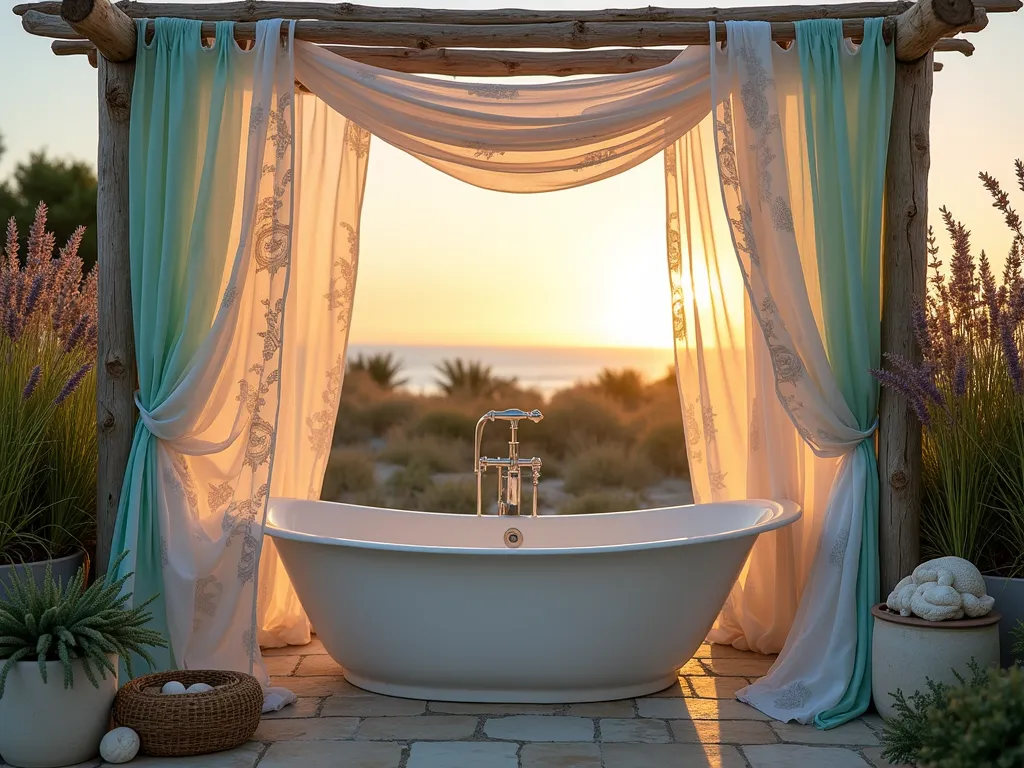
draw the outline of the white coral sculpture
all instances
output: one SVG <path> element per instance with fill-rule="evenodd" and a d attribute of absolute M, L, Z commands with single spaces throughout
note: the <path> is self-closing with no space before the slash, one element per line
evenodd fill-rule
<path fill-rule="evenodd" d="M 964 617 L 977 618 L 987 614 L 993 609 L 994 599 L 986 594 L 984 580 L 979 570 L 966 559 L 949 556 L 931 560 L 919 565 L 912 574 L 899 582 L 886 601 L 887 607 L 903 616 L 916 616 L 929 621 L 939 621 L 959 619 Z"/>

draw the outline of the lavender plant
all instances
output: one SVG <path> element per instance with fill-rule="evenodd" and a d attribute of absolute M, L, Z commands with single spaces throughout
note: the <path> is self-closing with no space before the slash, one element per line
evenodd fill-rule
<path fill-rule="evenodd" d="M 83 281 L 83 266 L 78 251 L 85 228 L 79 228 L 54 258 L 55 237 L 46 230 L 47 206 L 40 204 L 29 232 L 25 257 L 21 257 L 18 230 L 13 219 L 8 223 L 6 245 L 0 261 L 0 515 L 0 564 L 63 556 L 83 545 L 94 527 L 97 456 L 94 367 L 97 335 L 97 274 L 95 268 Z"/>
<path fill-rule="evenodd" d="M 976 259 L 971 249 L 970 232 L 944 207 L 940 213 L 953 245 L 948 278 L 943 273 L 934 233 L 929 228 L 930 288 L 926 305 L 915 307 L 914 329 L 921 355 L 920 363 L 888 354 L 888 370 L 872 371 L 881 383 L 903 393 L 925 428 L 923 446 L 925 496 L 922 511 L 922 542 L 927 556 L 954 555 L 976 562 L 982 569 L 1015 576 L 1024 570 L 1024 376 L 1021 360 L 1021 342 L 1024 337 L 1024 277 L 1021 272 L 1024 237 L 1021 221 L 997 181 L 983 172 L 980 179 L 994 197 L 994 206 L 1001 211 L 1013 237 L 1000 282 L 983 250 Z M 1024 191 L 1024 163 L 1016 161 L 1017 182 Z"/>

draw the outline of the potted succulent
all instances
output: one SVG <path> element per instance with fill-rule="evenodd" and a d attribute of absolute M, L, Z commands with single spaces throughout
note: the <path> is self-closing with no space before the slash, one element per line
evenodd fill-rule
<path fill-rule="evenodd" d="M 83 281 L 83 264 L 77 253 L 85 228 L 79 228 L 54 259 L 54 236 L 46 231 L 46 206 L 40 203 L 27 240 L 27 252 L 22 259 L 17 227 L 12 219 L 8 224 L 6 242 L 0 263 L 0 408 L 5 415 L 0 421 L 0 585 L 10 585 L 14 570 L 28 571 L 39 585 L 48 564 L 58 578 L 68 583 L 82 564 L 95 527 L 97 452 L 94 363 L 96 356 L 96 269 Z"/>
<path fill-rule="evenodd" d="M 66 585 L 54 579 L 51 567 L 47 567 L 42 588 L 22 573 L 14 572 L 6 601 L 0 603 L 0 756 L 7 764 L 21 768 L 53 768 L 80 763 L 97 756 L 101 739 L 109 728 L 111 707 L 118 688 L 117 665 L 119 656 L 131 676 L 132 653 L 154 665 L 146 647 L 167 647 L 161 634 L 145 626 L 153 616 L 145 609 L 152 599 L 133 608 L 124 608 L 132 593 L 121 594 L 130 573 L 117 580 L 96 581 L 86 590 L 84 566 Z M 113 574 L 127 553 L 122 554 L 109 568 Z"/>
<path fill-rule="evenodd" d="M 920 363 L 890 356 L 890 370 L 874 372 L 882 383 L 903 392 L 923 424 L 924 496 L 921 512 L 922 551 L 925 557 L 955 555 L 978 565 L 1002 618 L 999 629 L 1003 666 L 1010 664 L 1011 630 L 1024 616 L 1024 369 L 1024 269 L 1024 225 L 996 180 L 983 172 L 982 179 L 1011 232 L 1011 247 L 999 280 L 984 252 L 976 259 L 971 251 L 970 232 L 943 207 L 942 216 L 953 245 L 948 279 L 942 272 L 935 237 L 929 232 L 930 288 L 927 305 L 916 309 L 915 330 L 921 353 Z M 1024 164 L 1017 160 L 1015 177 L 1024 191 Z"/>

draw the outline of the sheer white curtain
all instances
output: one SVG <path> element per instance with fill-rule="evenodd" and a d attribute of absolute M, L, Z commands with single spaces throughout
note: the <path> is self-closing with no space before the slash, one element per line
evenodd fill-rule
<path fill-rule="evenodd" d="M 808 722 L 839 704 L 851 682 L 858 652 L 857 581 L 866 496 L 876 467 L 862 444 L 875 428 L 862 429 L 845 401 L 827 355 L 819 274 L 819 258 L 848 259 L 848 253 L 819 253 L 807 144 L 804 83 L 796 47 L 784 51 L 771 42 L 766 24 L 729 24 L 727 51 L 711 50 L 715 113 L 666 152 L 669 259 L 673 296 L 679 381 L 695 496 L 699 500 L 783 496 L 800 502 L 805 512 L 799 524 L 761 536 L 708 639 L 763 652 L 783 652 L 769 676 L 738 693 L 740 698 L 778 719 Z"/>

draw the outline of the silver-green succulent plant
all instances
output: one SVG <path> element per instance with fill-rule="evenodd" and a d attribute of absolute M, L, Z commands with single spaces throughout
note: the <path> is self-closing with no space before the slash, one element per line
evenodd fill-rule
<path fill-rule="evenodd" d="M 95 687 L 99 686 L 97 674 L 105 680 L 107 672 L 116 675 L 116 669 L 107 654 L 115 654 L 123 660 L 129 676 L 133 676 L 131 655 L 136 654 L 152 667 L 154 663 L 145 647 L 166 647 L 167 642 L 160 633 L 146 626 L 153 616 L 146 608 L 156 596 L 132 608 L 125 607 L 132 593 L 120 594 L 131 573 L 113 581 L 108 577 L 85 588 L 86 576 L 84 566 L 66 586 L 56 582 L 49 566 L 41 589 L 32 578 L 15 570 L 5 601 L 0 598 L 0 661 L 6 660 L 0 672 L 0 699 L 3 695 L 8 674 L 17 662 L 36 659 L 44 683 L 48 683 L 46 662 L 59 660 L 63 665 L 65 689 L 74 686 L 74 661 L 79 660 L 86 676 Z M 111 565 L 108 573 L 113 574 L 128 553 L 124 552 Z"/>

